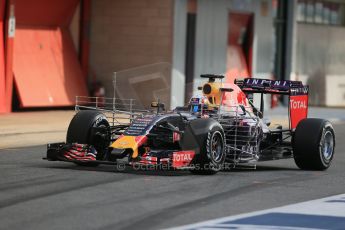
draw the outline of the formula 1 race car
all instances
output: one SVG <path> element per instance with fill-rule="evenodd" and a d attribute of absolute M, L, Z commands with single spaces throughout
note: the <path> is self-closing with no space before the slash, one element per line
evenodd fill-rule
<path fill-rule="evenodd" d="M 152 102 L 152 111 L 133 110 L 132 105 L 123 100 L 119 102 L 114 96 L 109 103 L 106 99 L 97 99 L 98 105 L 91 107 L 87 105 L 93 99 L 80 97 L 76 106 L 77 111 L 68 128 L 66 143 L 58 143 L 48 144 L 47 155 L 46 159 L 52 161 L 62 161 L 73 162 L 79 165 L 94 166 L 101 164 L 117 164 L 124 161 L 126 165 L 137 166 L 164 166 L 169 169 L 187 169 L 196 174 L 214 174 L 226 166 L 231 168 L 244 164 L 253 164 L 260 161 L 294 158 L 295 162 L 300 169 L 309 170 L 326 170 L 330 165 L 334 156 L 335 144 L 335 136 L 333 128 L 330 122 L 326 120 L 313 118 L 307 118 L 308 106 L 308 94 L 309 88 L 298 81 L 283 81 L 248 78 L 230 83 L 222 83 L 224 76 L 207 74 L 200 77 L 208 78 L 208 82 L 198 89 L 202 92 L 200 96 L 192 97 L 186 106 L 176 108 L 172 111 L 165 111 L 164 105 L 159 102 Z M 284 128 L 280 125 L 273 127 L 267 119 L 263 118 L 265 94 L 287 95 L 289 102 L 289 128 Z M 260 96 L 259 108 L 254 107 L 253 94 Z"/>

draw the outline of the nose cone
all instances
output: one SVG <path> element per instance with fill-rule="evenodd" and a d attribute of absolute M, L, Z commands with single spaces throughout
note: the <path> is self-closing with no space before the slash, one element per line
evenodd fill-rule
<path fill-rule="evenodd" d="M 132 158 L 136 158 L 138 155 L 138 148 L 143 144 L 146 142 L 147 138 L 146 136 L 122 136 L 116 140 L 110 147 L 111 147 L 115 149 L 130 149 L 133 151 Z"/>

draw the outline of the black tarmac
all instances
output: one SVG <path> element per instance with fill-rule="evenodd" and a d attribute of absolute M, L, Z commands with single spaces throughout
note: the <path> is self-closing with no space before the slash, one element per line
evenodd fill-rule
<path fill-rule="evenodd" d="M 121 168 L 117 169 L 113 166 L 84 167 L 62 162 L 50 162 L 42 160 L 45 153 L 46 146 L 0 150 L 0 229 L 109 229 L 158 229 L 183 225 L 215 218 L 259 210 L 345 193 L 345 124 L 334 125 L 337 139 L 335 157 L 329 170 L 321 172 L 317 171 L 301 171 L 295 165 L 293 159 L 267 162 L 258 164 L 257 169 L 240 169 L 222 172 L 212 176 L 199 176 L 193 175 L 188 172 L 137 171 L 130 168 Z"/>

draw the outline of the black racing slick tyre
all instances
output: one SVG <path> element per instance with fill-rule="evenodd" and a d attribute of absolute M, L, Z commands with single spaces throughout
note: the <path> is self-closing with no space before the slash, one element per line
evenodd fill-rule
<path fill-rule="evenodd" d="M 335 147 L 335 135 L 334 130 L 330 122 L 326 120 L 313 118 L 308 118 L 299 122 L 296 128 L 293 139 L 293 149 L 294 159 L 296 164 L 300 169 L 307 170 L 326 170 L 331 164 L 334 155 Z"/>
<path fill-rule="evenodd" d="M 211 175 L 216 173 L 221 170 L 224 164 L 226 155 L 225 148 L 225 137 L 224 132 L 220 124 L 215 124 L 210 130 L 205 137 L 204 145 L 201 148 L 200 154 L 195 162 L 194 168 L 191 171 L 191 173 L 199 175 Z"/>
<path fill-rule="evenodd" d="M 67 133 L 66 142 L 70 143 L 89 144 L 94 146 L 97 152 L 97 159 L 104 154 L 107 150 L 109 146 L 110 142 L 110 126 L 104 114 L 98 111 L 90 110 L 84 110 L 80 111 L 74 116 L 69 125 Z M 75 164 L 86 166 L 96 166 L 99 164 L 92 162 L 79 162 Z"/>

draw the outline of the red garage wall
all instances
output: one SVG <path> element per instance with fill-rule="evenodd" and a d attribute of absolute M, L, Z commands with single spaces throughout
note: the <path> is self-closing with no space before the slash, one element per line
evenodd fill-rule
<path fill-rule="evenodd" d="M 7 111 L 6 109 L 5 92 L 5 69 L 4 64 L 5 66 L 4 51 L 4 37 L 2 36 L 0 36 L 0 113 L 3 113 Z M 0 31 L 4 31 L 4 22 L 5 6 L 5 2 L 4 0 L 0 0 Z"/>
<path fill-rule="evenodd" d="M 14 50 L 14 61 L 13 65 L 15 80 L 19 95 L 22 108 L 23 107 L 54 106 L 74 105 L 76 95 L 87 95 L 85 83 L 74 46 L 68 30 L 60 27 L 37 27 L 17 26 Z"/>
<path fill-rule="evenodd" d="M 18 94 L 21 107 L 41 107 L 64 106 L 74 105 L 75 100 L 75 96 L 88 94 L 84 75 L 82 71 L 74 45 L 68 28 L 79 1 L 80 0 L 61 0 L 57 1 L 37 0 L 16 0 L 14 3 L 15 8 L 16 26 L 13 51 L 13 67 L 14 81 Z M 2 70 L 1 67 L 2 53 L 0 48 L 0 75 Z M 2 86 L 4 78 L 0 78 L 0 90 Z M 11 0 L 0 0 L 3 3 Z M 0 100 L 0 113 L 2 104 Z M 0 98 L 4 97 L 1 95 L 2 89 L 0 93 Z"/>
<path fill-rule="evenodd" d="M 45 26 L 68 26 L 72 18 L 74 12 L 78 4 L 79 0 L 20 0 L 16 0 L 15 5 L 16 17 L 17 25 Z"/>

